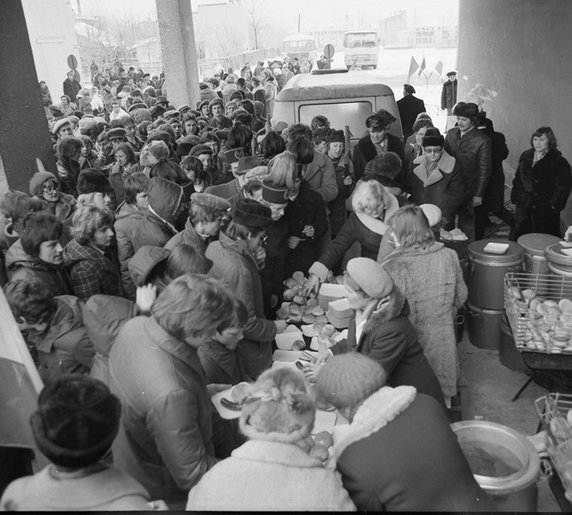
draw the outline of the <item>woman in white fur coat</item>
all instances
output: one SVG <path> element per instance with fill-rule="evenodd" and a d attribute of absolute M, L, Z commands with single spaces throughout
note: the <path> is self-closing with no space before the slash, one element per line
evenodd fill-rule
<path fill-rule="evenodd" d="M 355 507 L 337 474 L 324 468 L 322 461 L 309 455 L 306 440 L 314 426 L 315 410 L 314 399 L 307 383 L 299 372 L 285 368 L 265 371 L 249 389 L 244 401 L 239 423 L 241 430 L 250 440 L 232 452 L 231 456 L 215 465 L 190 492 L 186 509 L 196 511 L 355 511 Z"/>

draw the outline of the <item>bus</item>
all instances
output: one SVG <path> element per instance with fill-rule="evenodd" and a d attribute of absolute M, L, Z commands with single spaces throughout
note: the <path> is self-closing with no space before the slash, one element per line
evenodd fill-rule
<path fill-rule="evenodd" d="M 290 60 L 296 58 L 300 61 L 304 58 L 308 59 L 313 65 L 316 61 L 317 55 L 317 44 L 313 36 L 306 34 L 298 33 L 296 34 L 290 35 L 284 38 L 282 46 L 282 52 L 290 58 Z"/>
<path fill-rule="evenodd" d="M 358 67 L 362 69 L 369 67 L 373 69 L 377 69 L 379 48 L 379 39 L 375 30 L 363 29 L 365 30 L 357 30 L 347 31 L 344 36 L 344 41 L 345 65 L 350 69 Z"/>

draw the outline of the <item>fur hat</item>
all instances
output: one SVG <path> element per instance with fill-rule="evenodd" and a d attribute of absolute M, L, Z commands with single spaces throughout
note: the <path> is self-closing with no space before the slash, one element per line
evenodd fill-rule
<path fill-rule="evenodd" d="M 91 130 L 95 125 L 95 118 L 90 116 L 84 116 L 79 122 L 79 129 L 81 134 L 90 136 L 89 135 L 91 131 Z"/>
<path fill-rule="evenodd" d="M 156 99 L 156 103 L 157 105 L 164 104 L 168 105 L 169 102 L 165 96 L 157 96 Z"/>
<path fill-rule="evenodd" d="M 435 146 L 445 147 L 444 146 L 445 141 L 438 128 L 432 127 L 428 127 L 424 136 L 422 140 L 422 147 Z"/>
<path fill-rule="evenodd" d="M 275 186 L 271 178 L 266 178 L 262 183 L 262 199 L 267 202 L 277 204 L 284 204 L 288 202 L 288 188 L 284 186 Z"/>
<path fill-rule="evenodd" d="M 33 435 L 40 451 L 54 464 L 73 469 L 83 468 L 99 461 L 109 449 L 118 431 L 121 409 L 120 401 L 110 391 L 104 383 L 87 375 L 77 374 L 65 374 L 48 383 L 39 395 L 38 409 L 30 418 Z"/>
<path fill-rule="evenodd" d="M 404 84 L 403 88 L 406 93 L 411 94 L 415 94 L 416 92 L 415 88 L 412 85 L 408 84 Z"/>
<path fill-rule="evenodd" d="M 232 217 L 235 222 L 247 227 L 260 228 L 264 228 L 268 226 L 272 223 L 270 208 L 252 199 L 243 199 L 241 197 L 235 205 L 232 213 Z"/>
<path fill-rule="evenodd" d="M 124 128 L 120 127 L 115 127 L 117 128 L 110 129 L 107 133 L 108 138 L 109 140 L 120 139 L 126 139 L 126 132 Z"/>
<path fill-rule="evenodd" d="M 347 264 L 346 271 L 349 276 L 357 285 L 362 290 L 370 297 L 378 299 L 384 298 L 392 292 L 394 287 L 393 280 L 380 264 L 370 258 L 358 257 L 350 260 Z"/>
<path fill-rule="evenodd" d="M 157 160 L 165 160 L 169 158 L 170 153 L 168 145 L 163 140 L 157 139 L 150 141 L 147 145 L 148 150 Z"/>
<path fill-rule="evenodd" d="M 52 135 L 57 135 L 58 131 L 66 125 L 70 125 L 71 127 L 70 121 L 67 117 L 65 118 L 59 119 L 54 125 L 52 131 Z"/>
<path fill-rule="evenodd" d="M 329 143 L 336 142 L 340 142 L 344 143 L 345 141 L 345 135 L 343 130 L 339 130 L 331 129 L 328 131 L 327 138 L 327 142 Z"/>
<path fill-rule="evenodd" d="M 77 190 L 78 194 L 99 193 L 109 193 L 112 189 L 111 183 L 105 174 L 99 170 L 95 169 L 84 169 L 79 174 L 77 182 Z"/>
<path fill-rule="evenodd" d="M 163 115 L 163 113 L 167 110 L 161 105 L 153 105 L 149 110 L 151 115 L 154 119 L 159 117 Z"/>
<path fill-rule="evenodd" d="M 209 111 L 211 110 L 213 106 L 218 104 L 219 105 L 224 108 L 223 100 L 219 97 L 217 95 L 217 98 L 212 99 L 209 103 Z"/>
<path fill-rule="evenodd" d="M 181 114 L 178 110 L 173 109 L 169 109 L 171 110 L 166 111 L 163 115 L 165 119 L 175 118 L 179 118 L 180 120 Z"/>
<path fill-rule="evenodd" d="M 30 194 L 33 196 L 42 197 L 42 185 L 48 180 L 54 180 L 59 186 L 59 182 L 55 175 L 50 172 L 46 171 L 40 171 L 35 173 L 30 180 L 29 187 Z"/>
<path fill-rule="evenodd" d="M 193 146 L 190 151 L 188 155 L 191 156 L 197 157 L 202 154 L 207 154 L 212 155 L 213 153 L 211 147 L 205 144 L 198 144 L 194 146 Z"/>
<path fill-rule="evenodd" d="M 330 357 L 319 371 L 317 378 L 317 390 L 322 398 L 337 408 L 355 407 L 385 385 L 387 377 L 381 365 L 376 361 L 358 352 L 352 352 Z"/>
<path fill-rule="evenodd" d="M 204 106 L 209 106 L 209 100 L 204 100 L 199 103 L 198 102 L 197 108 L 200 112 Z"/>
<path fill-rule="evenodd" d="M 470 118 L 478 116 L 479 112 L 477 104 L 471 103 L 460 102 L 455 105 L 453 112 L 454 116 L 464 117 L 466 118 Z"/>
<path fill-rule="evenodd" d="M 243 434 L 250 439 L 289 443 L 301 441 L 309 435 L 314 425 L 315 415 L 315 405 L 312 393 L 302 374 L 297 371 L 286 368 L 279 368 L 265 371 L 256 382 L 249 386 L 239 421 L 239 427 Z"/>

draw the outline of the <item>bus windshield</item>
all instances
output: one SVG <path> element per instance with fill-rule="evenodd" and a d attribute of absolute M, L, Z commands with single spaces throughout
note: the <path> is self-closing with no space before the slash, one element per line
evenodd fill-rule
<path fill-rule="evenodd" d="M 283 48 L 284 52 L 307 52 L 314 51 L 316 48 L 315 42 L 312 40 L 296 40 L 292 41 L 285 41 L 283 44 Z"/>
<path fill-rule="evenodd" d="M 344 47 L 349 48 L 359 48 L 363 47 L 368 48 L 373 48 L 378 46 L 377 39 L 377 35 L 374 31 L 370 33 L 346 33 L 344 41 Z"/>

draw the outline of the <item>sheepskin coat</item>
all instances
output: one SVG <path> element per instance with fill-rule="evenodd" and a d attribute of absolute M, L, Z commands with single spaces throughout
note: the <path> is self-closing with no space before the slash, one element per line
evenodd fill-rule
<path fill-rule="evenodd" d="M 337 427 L 333 451 L 344 486 L 348 491 L 358 510 L 363 511 L 453 512 L 495 511 L 491 500 L 477 484 L 450 425 L 446 414 L 430 396 L 416 393 L 412 386 L 402 386 L 395 388 L 383 387 L 366 399 L 358 409 L 350 425 Z"/>
<path fill-rule="evenodd" d="M 445 396 L 454 396 L 457 391 L 457 370 L 458 364 L 454 320 L 457 311 L 466 301 L 468 292 L 457 255 L 454 251 L 446 247 L 441 243 L 435 243 L 426 249 L 397 249 L 388 256 L 382 265 L 408 300 L 410 311 L 409 319 L 417 331 L 419 341 L 431 366 L 438 378 Z"/>
<path fill-rule="evenodd" d="M 305 450 L 294 443 L 286 443 L 275 441 L 251 440 L 232 452 L 231 456 L 213 467 L 190 492 L 186 509 L 196 511 L 335 511 L 355 511 L 355 507 L 341 483 L 339 476 L 331 470 L 326 470 L 318 459 L 310 457 Z"/>

